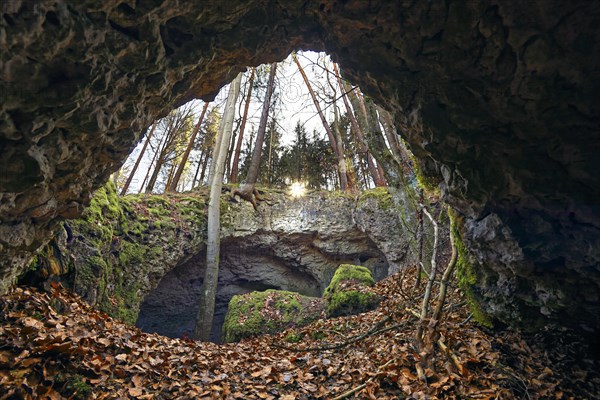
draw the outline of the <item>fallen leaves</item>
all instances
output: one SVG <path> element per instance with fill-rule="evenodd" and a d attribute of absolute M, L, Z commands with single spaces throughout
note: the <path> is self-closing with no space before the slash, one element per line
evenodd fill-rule
<path fill-rule="evenodd" d="M 0 399 L 25 398 L 59 399 L 108 398 L 161 399 L 184 398 L 211 399 L 274 399 L 291 400 L 349 398 L 372 399 L 462 399 L 466 398 L 483 399 L 543 398 L 564 399 L 594 398 L 600 391 L 599 364 L 585 353 L 585 345 L 570 332 L 548 333 L 526 337 L 513 332 L 503 332 L 495 335 L 480 329 L 473 323 L 464 323 L 468 312 L 464 307 L 452 307 L 447 320 L 439 329 L 440 336 L 432 360 L 422 368 L 426 383 L 419 379 L 416 367 L 422 361 L 413 344 L 416 317 L 405 310 L 418 308 L 420 292 L 411 290 L 415 280 L 395 276 L 377 284 L 374 290 L 384 299 L 378 309 L 361 315 L 317 321 L 308 326 L 269 336 L 258 337 L 235 344 L 219 345 L 150 335 L 111 319 L 60 287 L 55 287 L 50 294 L 27 288 L 17 288 L 0 299 Z M 284 337 L 292 331 L 304 339 L 290 348 Z M 461 294 L 456 291 L 450 295 L 451 304 L 462 304 Z"/>

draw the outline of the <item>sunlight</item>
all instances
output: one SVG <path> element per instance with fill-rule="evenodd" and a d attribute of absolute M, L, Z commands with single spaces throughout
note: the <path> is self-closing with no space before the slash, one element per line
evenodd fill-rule
<path fill-rule="evenodd" d="M 290 195 L 295 198 L 303 197 L 306 193 L 306 184 L 303 182 L 293 182 L 290 187 Z"/>

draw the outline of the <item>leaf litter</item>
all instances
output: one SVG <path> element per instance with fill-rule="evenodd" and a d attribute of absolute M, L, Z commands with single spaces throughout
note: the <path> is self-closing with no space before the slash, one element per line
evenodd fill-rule
<path fill-rule="evenodd" d="M 0 299 L 0 399 L 261 399 L 299 400 L 304 399 L 591 399 L 600 397 L 600 362 L 576 332 L 556 327 L 534 335 L 527 335 L 512 331 L 491 331 L 470 320 L 466 302 L 458 289 L 451 289 L 445 307 L 445 319 L 439 326 L 423 370 L 423 381 L 417 374 L 417 364 L 423 364 L 423 354 L 417 351 L 414 339 L 422 288 L 414 288 L 415 269 L 411 268 L 381 281 L 372 289 L 383 299 L 378 308 L 364 314 L 320 320 L 301 328 L 289 329 L 279 334 L 260 336 L 232 344 L 215 344 L 148 334 L 111 318 L 87 304 L 77 296 L 56 284 L 47 292 L 27 287 L 16 287 Z M 301 341 L 289 344 L 285 338 L 292 334 Z"/>

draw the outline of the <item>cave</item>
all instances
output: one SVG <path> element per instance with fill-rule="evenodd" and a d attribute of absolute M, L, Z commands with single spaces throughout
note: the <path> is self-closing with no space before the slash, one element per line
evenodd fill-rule
<path fill-rule="evenodd" d="M 290 291 L 313 297 L 320 297 L 339 265 L 344 263 L 365 266 L 371 270 L 375 279 L 379 280 L 387 277 L 389 265 L 386 257 L 365 233 L 356 229 L 326 241 L 319 238 L 316 231 L 300 234 L 279 235 L 273 232 L 259 232 L 249 237 L 240 238 L 230 237 L 222 241 L 219 279 L 211 342 L 221 342 L 221 330 L 229 302 L 234 295 L 270 289 Z M 194 329 L 206 261 L 206 252 L 204 248 L 190 259 L 178 265 L 164 276 L 156 288 L 147 294 L 141 306 L 136 325 L 145 332 L 155 333 L 174 338 L 191 337 Z"/>
<path fill-rule="evenodd" d="M 600 3 L 535 0 L 506 3 L 415 0 L 411 2 L 321 0 L 313 1 L 182 2 L 171 0 L 148 2 L 135 1 L 73 2 L 46 0 L 34 2 L 16 0 L 2 3 L 0 10 L 0 172 L 0 292 L 5 292 L 39 248 L 51 238 L 60 220 L 78 217 L 94 193 L 123 162 L 151 121 L 192 98 L 208 99 L 245 67 L 281 60 L 294 49 L 326 50 L 343 68 L 343 74 L 393 114 L 398 133 L 408 142 L 424 175 L 441 188 L 442 196 L 460 216 L 460 233 L 472 262 L 474 298 L 484 312 L 510 326 L 533 329 L 555 322 L 594 334 L 600 327 L 600 227 L 598 134 L 599 130 L 598 71 Z"/>

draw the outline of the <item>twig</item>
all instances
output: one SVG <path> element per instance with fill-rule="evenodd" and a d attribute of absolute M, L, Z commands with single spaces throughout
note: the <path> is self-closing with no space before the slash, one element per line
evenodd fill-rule
<path fill-rule="evenodd" d="M 470 313 L 468 317 L 463 321 L 459 324 L 462 325 L 464 325 L 469 322 L 472 318 L 473 317 L 473 313 Z"/>
<path fill-rule="evenodd" d="M 464 376 L 466 371 L 464 367 L 460 362 L 458 358 L 445 344 L 441 339 L 438 339 L 437 343 L 440 348 L 452 361 L 456 367 L 459 373 Z"/>
<path fill-rule="evenodd" d="M 367 384 L 373 381 L 375 377 L 371 377 L 364 383 L 332 399 L 335 400 L 342 400 L 363 389 L 367 386 Z M 384 368 L 390 364 L 391 362 L 392 364 L 393 359 L 391 359 L 377 369 L 379 370 L 378 371 Z"/>
<path fill-rule="evenodd" d="M 390 319 L 390 317 L 386 317 L 380 321 L 372 328 L 366 332 L 362 334 L 354 336 L 345 341 L 340 343 L 320 346 L 316 347 L 303 348 L 297 348 L 276 344 L 272 344 L 273 347 L 275 347 L 291 351 L 300 352 L 320 351 L 329 350 L 333 350 L 341 348 L 357 342 L 369 336 L 375 335 L 391 330 L 396 329 L 405 325 L 405 321 L 384 328 L 378 329 L 378 328 Z"/>

